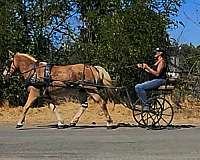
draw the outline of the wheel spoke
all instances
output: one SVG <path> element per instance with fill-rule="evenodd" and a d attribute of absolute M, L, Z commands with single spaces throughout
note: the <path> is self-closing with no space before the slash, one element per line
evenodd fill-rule
<path fill-rule="evenodd" d="M 140 100 L 138 99 L 135 104 L 133 108 L 133 117 L 137 124 L 140 125 L 144 126 L 144 123 L 142 119 L 142 108 Z"/>
<path fill-rule="evenodd" d="M 156 125 L 159 121 L 161 116 L 161 109 L 162 111 L 161 107 L 162 108 L 160 103 L 161 102 L 157 101 L 156 97 L 152 97 L 154 98 L 150 98 L 147 102 L 149 105 L 150 103 L 150 111 L 145 113 L 147 114 L 147 116 L 143 115 L 143 120 L 144 124 L 148 127 L 152 127 Z"/>
<path fill-rule="evenodd" d="M 158 101 L 162 102 L 162 113 L 161 117 L 159 121 L 160 126 L 165 127 L 169 126 L 173 119 L 174 112 L 173 109 L 172 105 L 169 103 L 169 101 L 162 97 L 160 97 L 159 96 Z"/>

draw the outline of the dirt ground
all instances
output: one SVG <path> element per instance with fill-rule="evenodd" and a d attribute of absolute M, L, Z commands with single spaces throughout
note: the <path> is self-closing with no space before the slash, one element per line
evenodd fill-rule
<path fill-rule="evenodd" d="M 181 109 L 175 109 L 175 113 L 173 122 L 172 122 L 175 126 L 176 124 L 180 125 L 184 125 L 188 124 L 195 125 L 200 125 L 200 105 L 198 104 L 192 104 L 188 102 L 183 105 Z M 31 108 L 28 113 L 26 119 L 26 124 L 43 124 L 56 123 L 56 119 L 54 113 L 47 107 L 42 107 L 38 108 Z M 105 122 L 105 118 L 103 113 L 98 105 L 90 101 L 88 109 L 86 111 L 82 116 L 79 122 L 81 124 L 93 124 L 91 123 L 100 124 L 106 124 Z M 132 112 L 131 110 L 121 105 L 115 105 L 115 107 L 114 108 L 114 104 L 109 104 L 108 107 L 110 113 L 113 119 L 115 124 L 119 123 L 123 123 L 136 124 L 136 123 L 133 119 Z M 22 110 L 21 106 L 15 108 L 4 105 L 0 107 L 0 124 L 3 125 L 14 125 L 16 124 Z M 77 103 L 68 102 L 57 107 L 62 116 L 64 120 L 65 124 L 68 124 L 79 108 L 81 104 Z"/>

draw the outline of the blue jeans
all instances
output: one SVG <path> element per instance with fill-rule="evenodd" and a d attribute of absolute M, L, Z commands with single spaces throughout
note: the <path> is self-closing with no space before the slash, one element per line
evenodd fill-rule
<path fill-rule="evenodd" d="M 135 86 L 135 90 L 138 96 L 144 105 L 146 102 L 147 98 L 146 91 L 149 90 L 155 89 L 159 87 L 164 84 L 165 84 L 166 80 L 167 79 L 155 79 L 147 81 L 146 81 L 140 84 L 138 84 Z"/>

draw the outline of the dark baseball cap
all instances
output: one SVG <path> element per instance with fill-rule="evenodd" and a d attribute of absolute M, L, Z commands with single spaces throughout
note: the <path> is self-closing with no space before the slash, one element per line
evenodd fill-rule
<path fill-rule="evenodd" d="M 156 53 L 154 57 L 156 58 L 157 57 L 164 54 L 164 50 L 160 49 L 161 48 L 156 48 Z"/>
<path fill-rule="evenodd" d="M 160 48 L 156 48 L 156 52 L 160 52 L 164 53 L 164 50 Z"/>

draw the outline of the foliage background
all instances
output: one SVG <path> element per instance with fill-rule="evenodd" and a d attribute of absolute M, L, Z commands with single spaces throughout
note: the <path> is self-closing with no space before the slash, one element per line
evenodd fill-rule
<path fill-rule="evenodd" d="M 155 48 L 159 47 L 167 50 L 167 55 L 174 54 L 181 55 L 183 58 L 193 56 L 189 63 L 185 61 L 180 65 L 185 66 L 187 63 L 187 70 L 191 67 L 196 59 L 194 57 L 199 57 L 200 47 L 195 47 L 192 45 L 185 45 L 181 51 L 177 51 L 178 45 L 171 40 L 167 33 L 167 29 L 176 27 L 180 22 L 174 21 L 173 17 L 177 14 L 182 2 L 181 0 L 88 0 L 73 0 L 69 1 L 65 0 L 0 0 L 0 66 L 3 70 L 5 61 L 8 57 L 8 50 L 15 52 L 27 53 L 42 61 L 46 61 L 50 63 L 59 64 L 63 64 L 86 63 L 94 65 L 99 65 L 105 68 L 110 74 L 116 86 L 120 86 L 124 85 L 133 86 L 140 81 L 144 80 L 145 75 L 134 67 L 136 63 L 148 62 L 150 65 L 154 63 L 153 58 Z M 0 97 L 1 101 L 8 100 L 11 104 L 16 105 L 23 103 L 22 97 L 25 97 L 24 84 L 19 75 L 15 75 L 10 81 L 5 81 L 1 75 L 0 80 Z M 134 66 L 129 69 L 130 64 Z"/>

